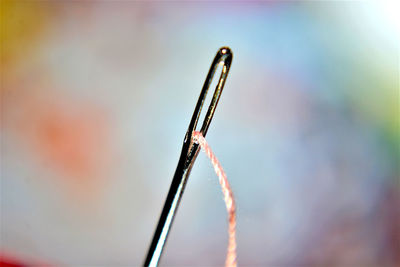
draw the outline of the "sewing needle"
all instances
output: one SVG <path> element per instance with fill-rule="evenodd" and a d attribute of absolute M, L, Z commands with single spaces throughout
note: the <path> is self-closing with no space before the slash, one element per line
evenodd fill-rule
<path fill-rule="evenodd" d="M 223 89 L 229 71 L 233 56 L 229 47 L 221 47 L 217 53 L 212 63 L 193 113 L 188 129 L 185 136 L 181 153 L 175 173 L 156 229 L 143 266 L 157 266 L 159 261 L 170 229 L 176 212 L 192 167 L 199 151 L 199 145 L 192 141 L 192 135 L 196 128 L 207 93 L 218 65 L 222 65 L 222 71 L 209 107 L 203 122 L 200 132 L 205 136 L 207 132 Z"/>

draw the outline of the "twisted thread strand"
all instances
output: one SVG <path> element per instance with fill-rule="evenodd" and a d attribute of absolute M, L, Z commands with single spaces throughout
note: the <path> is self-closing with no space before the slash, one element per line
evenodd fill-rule
<path fill-rule="evenodd" d="M 210 159 L 215 171 L 218 176 L 224 198 L 225 203 L 228 214 L 228 219 L 229 225 L 228 230 L 229 238 L 225 266 L 230 267 L 237 267 L 236 257 L 237 259 L 236 252 L 236 208 L 234 199 L 233 194 L 225 173 L 220 163 L 211 149 L 201 132 L 193 131 L 193 140 L 200 145 L 203 150 Z"/>

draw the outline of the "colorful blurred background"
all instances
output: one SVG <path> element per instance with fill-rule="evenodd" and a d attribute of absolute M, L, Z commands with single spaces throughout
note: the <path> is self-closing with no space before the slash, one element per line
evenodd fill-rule
<path fill-rule="evenodd" d="M 387 2 L 340 1 L 334 2 L 187 2 L 19 1 L 1 1 L 1 252 L 4 261 L 12 259 L 31 266 L 47 264 L 59 266 L 137 266 L 143 262 L 176 166 L 185 132 L 212 59 L 220 46 L 230 46 L 234 54 L 231 71 L 207 138 L 227 173 L 237 201 L 238 263 L 243 266 L 400 266 L 399 99 L 399 38 L 398 9 Z M 208 159 L 200 153 L 191 175 L 161 261 L 165 266 L 219 266 L 224 264 L 227 241 L 227 217 L 217 178 Z"/>

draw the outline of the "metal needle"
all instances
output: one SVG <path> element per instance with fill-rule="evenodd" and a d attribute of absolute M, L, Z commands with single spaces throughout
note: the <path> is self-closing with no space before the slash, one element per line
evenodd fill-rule
<path fill-rule="evenodd" d="M 212 99 L 200 131 L 204 137 L 207 132 L 223 89 L 229 71 L 233 56 L 229 47 L 221 47 L 217 53 L 212 63 L 199 97 L 187 131 L 185 136 L 181 153 L 175 173 L 156 229 L 143 266 L 157 266 L 159 261 L 178 206 L 181 198 L 192 167 L 199 151 L 199 145 L 192 142 L 192 136 L 193 132 L 196 128 L 207 93 L 218 65 L 222 65 L 222 71 Z"/>

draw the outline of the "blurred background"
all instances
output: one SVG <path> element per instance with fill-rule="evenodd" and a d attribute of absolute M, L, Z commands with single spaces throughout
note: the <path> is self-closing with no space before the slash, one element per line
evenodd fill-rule
<path fill-rule="evenodd" d="M 237 206 L 238 264 L 244 266 L 394 266 L 400 265 L 399 100 L 399 38 L 398 9 L 386 2 L 230 2 L 197 2 L 5 1 L 1 6 L 1 255 L 31 266 L 47 264 L 59 266 L 136 266 L 142 264 L 173 176 L 190 118 L 213 57 L 221 46 L 229 46 L 234 54 L 231 71 L 208 134 L 207 139 L 226 171 L 236 198 Z M 165 266 L 220 266 L 224 264 L 227 244 L 227 216 L 217 178 L 208 159 L 201 152 L 195 164 L 160 263 Z"/>

